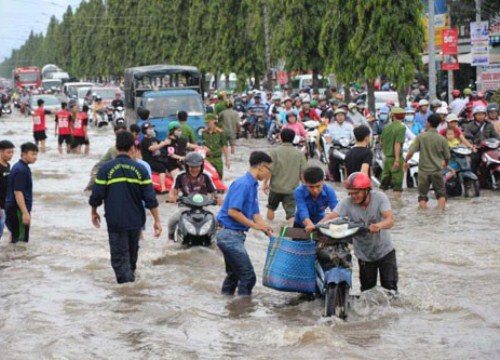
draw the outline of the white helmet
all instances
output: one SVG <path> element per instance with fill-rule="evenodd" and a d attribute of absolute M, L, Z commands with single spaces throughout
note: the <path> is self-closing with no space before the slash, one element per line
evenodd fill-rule
<path fill-rule="evenodd" d="M 428 100 L 424 99 L 423 99 L 419 101 L 418 105 L 421 106 L 428 106 L 429 104 Z"/>
<path fill-rule="evenodd" d="M 447 115 L 448 113 L 448 111 L 446 107 L 441 107 L 437 109 L 436 112 L 438 114 L 443 115 Z"/>
<path fill-rule="evenodd" d="M 478 113 L 482 113 L 486 114 L 487 112 L 486 108 L 487 107 L 479 105 L 481 106 L 478 106 L 474 107 L 473 111 L 473 115 L 477 114 Z"/>

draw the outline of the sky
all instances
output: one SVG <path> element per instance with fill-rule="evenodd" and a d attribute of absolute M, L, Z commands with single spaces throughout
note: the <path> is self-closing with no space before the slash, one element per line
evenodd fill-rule
<path fill-rule="evenodd" d="M 75 10 L 83 0 L 0 0 L 0 63 L 10 56 L 12 50 L 20 47 L 27 39 L 32 29 L 36 33 L 45 32 L 50 21 L 51 16 L 54 15 L 60 21 L 69 4 Z"/>

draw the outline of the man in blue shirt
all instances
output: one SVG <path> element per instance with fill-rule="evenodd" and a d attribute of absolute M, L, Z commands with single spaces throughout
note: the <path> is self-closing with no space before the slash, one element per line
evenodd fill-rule
<path fill-rule="evenodd" d="M 308 232 L 313 231 L 316 224 L 325 217 L 325 210 L 329 207 L 332 211 L 336 206 L 338 202 L 335 191 L 329 186 L 324 184 L 324 171 L 319 167 L 309 167 L 304 170 L 303 177 L 305 184 L 298 186 L 295 190 L 294 194 L 297 205 L 297 210 L 294 222 L 294 227 L 304 228 Z"/>
<path fill-rule="evenodd" d="M 89 203 L 92 208 L 92 221 L 96 229 L 100 227 L 101 219 L 96 209 L 104 202 L 112 265 L 118 283 L 134 282 L 136 265 L 138 256 L 139 240 L 146 216 L 144 206 L 149 209 L 154 218 L 154 234 L 157 238 L 161 234 L 162 228 L 160 222 L 158 210 L 158 202 L 152 186 L 152 181 L 145 167 L 133 160 L 136 151 L 134 135 L 127 131 L 121 131 L 116 136 L 116 147 L 118 154 L 116 158 L 104 164 L 98 171 L 92 193 L 89 199 Z"/>
<path fill-rule="evenodd" d="M 272 228 L 265 223 L 259 212 L 258 197 L 258 182 L 270 176 L 270 165 L 273 159 L 267 154 L 260 151 L 253 151 L 250 156 L 250 170 L 243 176 L 237 179 L 231 184 L 221 209 L 217 217 L 218 222 L 221 229 L 216 233 L 217 244 L 224 256 L 227 276 L 223 282 L 221 293 L 227 295 L 233 295 L 237 287 L 239 295 L 250 295 L 256 282 L 256 275 L 252 264 L 244 245 L 247 231 L 251 228 L 265 232 L 268 236 L 272 234 Z"/>
<path fill-rule="evenodd" d="M 247 121 L 244 126 L 248 136 L 249 134 L 253 134 L 253 132 L 258 120 L 262 118 L 265 118 L 266 114 L 266 105 L 261 102 L 261 97 L 259 93 L 254 95 L 255 103 L 248 106 L 247 109 Z"/>
<path fill-rule="evenodd" d="M 21 158 L 12 168 L 8 180 L 7 193 L 5 201 L 6 225 L 12 235 L 11 243 L 15 243 L 19 241 L 28 243 L 29 239 L 29 232 L 31 219 L 30 215 L 32 207 L 33 196 L 32 189 L 32 174 L 29 165 L 36 162 L 38 154 L 38 147 L 34 144 L 29 142 L 21 145 Z"/>

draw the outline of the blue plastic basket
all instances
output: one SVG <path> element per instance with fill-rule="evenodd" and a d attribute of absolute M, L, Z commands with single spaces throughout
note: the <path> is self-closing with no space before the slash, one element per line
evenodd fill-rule
<path fill-rule="evenodd" d="M 295 241 L 282 237 L 271 237 L 264 269 L 263 278 L 263 285 L 280 291 L 308 293 L 314 293 L 316 289 L 315 267 L 316 251 L 316 244 L 313 240 Z"/>

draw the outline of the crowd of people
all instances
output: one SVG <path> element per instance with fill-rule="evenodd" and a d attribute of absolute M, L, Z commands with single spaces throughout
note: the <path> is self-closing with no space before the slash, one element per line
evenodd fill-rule
<path fill-rule="evenodd" d="M 170 121 L 166 139 L 158 139 L 147 109 L 139 108 L 137 112 L 141 125 L 133 124 L 128 128 L 122 123 L 115 125 L 116 143 L 93 169 L 87 189 L 92 191 L 89 202 L 92 208 L 92 222 L 98 228 L 102 222 L 97 209 L 104 202 L 111 254 L 111 261 L 118 283 L 134 282 L 139 242 L 145 223 L 145 208 L 149 209 L 154 219 L 154 235 L 160 236 L 162 229 L 159 212 L 159 203 L 152 186 L 152 173 L 159 173 L 162 193 L 169 190 L 167 202 L 176 202 L 177 198 L 196 192 L 212 196 L 222 205 L 218 215 L 217 244 L 223 254 L 226 266 L 226 276 L 222 285 L 222 294 L 250 295 L 256 281 L 255 271 L 245 248 L 246 233 L 251 228 L 272 236 L 275 213 L 281 203 L 288 224 L 312 232 L 317 224 L 343 215 L 367 224 L 370 233 L 354 238 L 354 251 L 359 261 L 361 288 L 366 291 L 376 285 L 379 272 L 382 287 L 397 292 L 398 275 L 395 250 L 388 230 L 394 225 L 394 218 L 389 199 L 384 192 L 391 188 L 396 196 L 401 194 L 403 174 L 414 152 L 420 152 L 418 195 L 419 207 L 426 209 L 431 184 L 436 195 L 439 209 L 444 210 L 446 201 L 443 170 L 449 170 L 450 147 L 462 144 L 476 152 L 482 139 L 493 137 L 498 139 L 498 105 L 477 103 L 478 93 L 466 100 L 454 91 L 455 100 L 448 105 L 440 101 L 429 101 L 423 98 L 404 109 L 392 103 L 385 104 L 372 115 L 361 100 L 346 104 L 339 93 L 328 100 L 323 96 L 300 95 L 294 99 L 275 93 L 263 99 L 259 93 L 242 94 L 240 103 L 220 93 L 212 103 L 207 99 L 206 126 L 199 139 L 187 122 L 187 113 L 179 111 L 176 121 Z M 10 169 L 14 145 L 6 140 L 0 142 L 1 197 L 2 217 L 11 232 L 13 242 L 28 241 L 32 194 L 32 183 L 29 165 L 37 160 L 38 143 L 45 152 L 46 111 L 41 100 L 33 114 L 33 129 L 35 142 L 21 145 L 21 159 Z M 230 167 L 229 146 L 233 155 L 241 129 L 250 133 L 261 115 L 268 118 L 268 138 L 278 145 L 268 152 L 255 151 L 250 154 L 248 172 L 232 182 L 223 200 L 218 196 L 210 175 L 204 169 L 204 159 L 210 162 L 222 179 L 224 166 Z M 303 127 L 304 121 L 316 121 L 322 125 L 325 138 L 331 142 L 347 137 L 354 145 L 345 157 L 345 169 L 331 161 L 327 173 L 320 166 L 308 166 L 304 153 L 296 146 L 298 138 L 303 140 L 308 136 Z M 65 142 L 67 153 L 88 144 L 86 109 L 68 111 L 64 102 L 54 118 L 60 153 Z M 385 156 L 380 190 L 375 190 L 371 179 L 373 163 L 372 145 L 378 142 Z M 345 186 L 350 197 L 339 201 L 334 188 L 324 180 L 340 181 L 334 170 L 346 172 Z M 263 191 L 268 197 L 266 218 L 260 214 L 258 203 L 258 182 L 263 181 Z M 172 239 L 178 216 L 174 214 L 169 217 L 169 238 Z M 242 125 L 238 107 L 243 106 L 248 121 Z M 403 143 L 411 141 L 409 152 L 403 157 Z M 168 175 L 173 179 L 172 188 L 167 190 L 165 180 Z M 202 147 L 205 157 L 198 152 Z"/>

